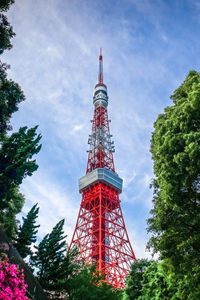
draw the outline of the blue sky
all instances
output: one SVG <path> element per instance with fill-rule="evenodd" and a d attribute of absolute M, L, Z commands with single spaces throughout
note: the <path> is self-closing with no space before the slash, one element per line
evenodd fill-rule
<path fill-rule="evenodd" d="M 33 176 L 25 179 L 21 187 L 22 192 L 27 199 L 22 214 L 26 214 L 37 201 L 40 207 L 40 213 L 38 221 L 41 226 L 39 230 L 39 238 L 43 237 L 61 218 L 65 218 L 65 228 L 68 244 L 73 232 L 82 196 L 78 193 L 78 179 L 85 174 L 87 161 L 88 137 L 91 130 L 93 88 L 97 81 L 99 48 L 103 47 L 104 69 L 104 81 L 108 87 L 109 102 L 108 113 L 111 120 L 111 133 L 115 142 L 115 152 L 114 156 L 116 171 L 124 180 L 121 204 L 128 233 L 137 258 L 150 256 L 145 250 L 147 239 L 146 223 L 152 204 L 152 191 L 148 188 L 153 175 L 153 167 L 149 150 L 151 135 L 156 118 L 171 101 L 169 97 L 180 84 L 191 69 L 200 70 L 200 2 L 193 0 L 176 0 L 172 1 L 156 0 L 70 0 L 17 0 L 8 13 L 8 17 L 17 35 L 13 40 L 14 48 L 3 56 L 3 60 L 12 66 L 8 76 L 20 84 L 26 96 L 26 100 L 12 119 L 14 130 L 25 125 L 31 126 L 40 125 L 38 130 L 42 135 L 42 148 L 37 158 L 39 169 Z"/>

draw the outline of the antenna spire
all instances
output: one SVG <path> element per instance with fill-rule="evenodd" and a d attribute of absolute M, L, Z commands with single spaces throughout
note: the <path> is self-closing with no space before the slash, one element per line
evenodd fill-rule
<path fill-rule="evenodd" d="M 98 84 L 103 84 L 103 59 L 102 52 L 102 48 L 100 48 L 99 63 L 99 71 L 98 80 Z"/>

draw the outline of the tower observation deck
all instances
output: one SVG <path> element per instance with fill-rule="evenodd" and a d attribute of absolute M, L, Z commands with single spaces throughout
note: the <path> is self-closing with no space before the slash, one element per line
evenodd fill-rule
<path fill-rule="evenodd" d="M 99 64 L 99 69 L 98 82 L 94 89 L 93 103 L 94 105 L 94 114 L 92 122 L 92 130 L 88 140 L 89 148 L 86 175 L 79 179 L 79 190 L 82 195 L 82 199 L 76 225 L 70 247 L 77 246 L 80 250 L 80 258 L 84 258 L 89 263 L 97 263 L 97 269 L 101 272 L 105 272 L 107 282 L 118 288 L 124 288 L 125 279 L 129 272 L 131 264 L 136 258 L 129 240 L 122 213 L 119 195 L 122 191 L 122 180 L 115 171 L 113 156 L 114 146 L 110 132 L 108 115 L 107 110 L 108 102 L 107 87 L 103 82 L 103 61 L 102 52 L 100 49 Z"/>

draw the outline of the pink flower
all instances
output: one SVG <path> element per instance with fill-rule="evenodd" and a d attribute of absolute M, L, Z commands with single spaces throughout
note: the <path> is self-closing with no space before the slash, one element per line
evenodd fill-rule
<path fill-rule="evenodd" d="M 5 280 L 5 276 L 3 271 L 0 271 L 0 282 L 3 282 Z"/>
<path fill-rule="evenodd" d="M 0 299 L 7 300 L 25 300 L 29 299 L 25 296 L 27 286 L 24 281 L 24 275 L 15 264 L 9 264 L 8 259 L 6 260 L 8 261 L 1 261 L 1 258 L 0 260 Z"/>
<path fill-rule="evenodd" d="M 6 291 L 8 295 L 12 295 L 12 291 L 10 287 L 8 285 L 5 289 L 5 293 Z"/>

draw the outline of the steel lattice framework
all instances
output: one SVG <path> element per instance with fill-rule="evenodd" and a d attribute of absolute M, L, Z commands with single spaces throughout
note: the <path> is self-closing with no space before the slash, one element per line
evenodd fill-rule
<path fill-rule="evenodd" d="M 99 62 L 99 76 L 98 83 L 95 87 L 93 100 L 94 106 L 94 116 L 92 122 L 92 132 L 89 136 L 88 144 L 90 145 L 87 166 L 86 175 L 79 180 L 79 190 L 82 194 L 82 199 L 76 225 L 70 247 L 77 245 L 80 250 L 80 258 L 84 258 L 89 263 L 97 262 L 97 269 L 101 272 L 105 272 L 107 282 L 118 288 L 124 288 L 125 279 L 129 272 L 131 263 L 136 259 L 128 237 L 122 213 L 119 196 L 122 190 L 122 180 L 115 171 L 113 157 L 114 147 L 109 128 L 109 123 L 107 109 L 108 101 L 107 88 L 103 81 L 103 69 L 102 54 L 100 51 Z"/>
<path fill-rule="evenodd" d="M 107 110 L 106 108 L 102 106 L 98 106 L 94 111 L 94 115 L 92 123 L 92 133 L 93 134 L 89 135 L 88 144 L 90 144 L 90 150 L 88 150 L 89 154 L 88 159 L 87 169 L 86 173 L 90 172 L 95 169 L 97 168 L 101 168 L 106 167 L 111 170 L 115 172 L 114 165 L 113 157 L 112 153 L 114 152 L 114 142 L 111 141 L 111 136 L 109 128 L 109 123 Z"/>

